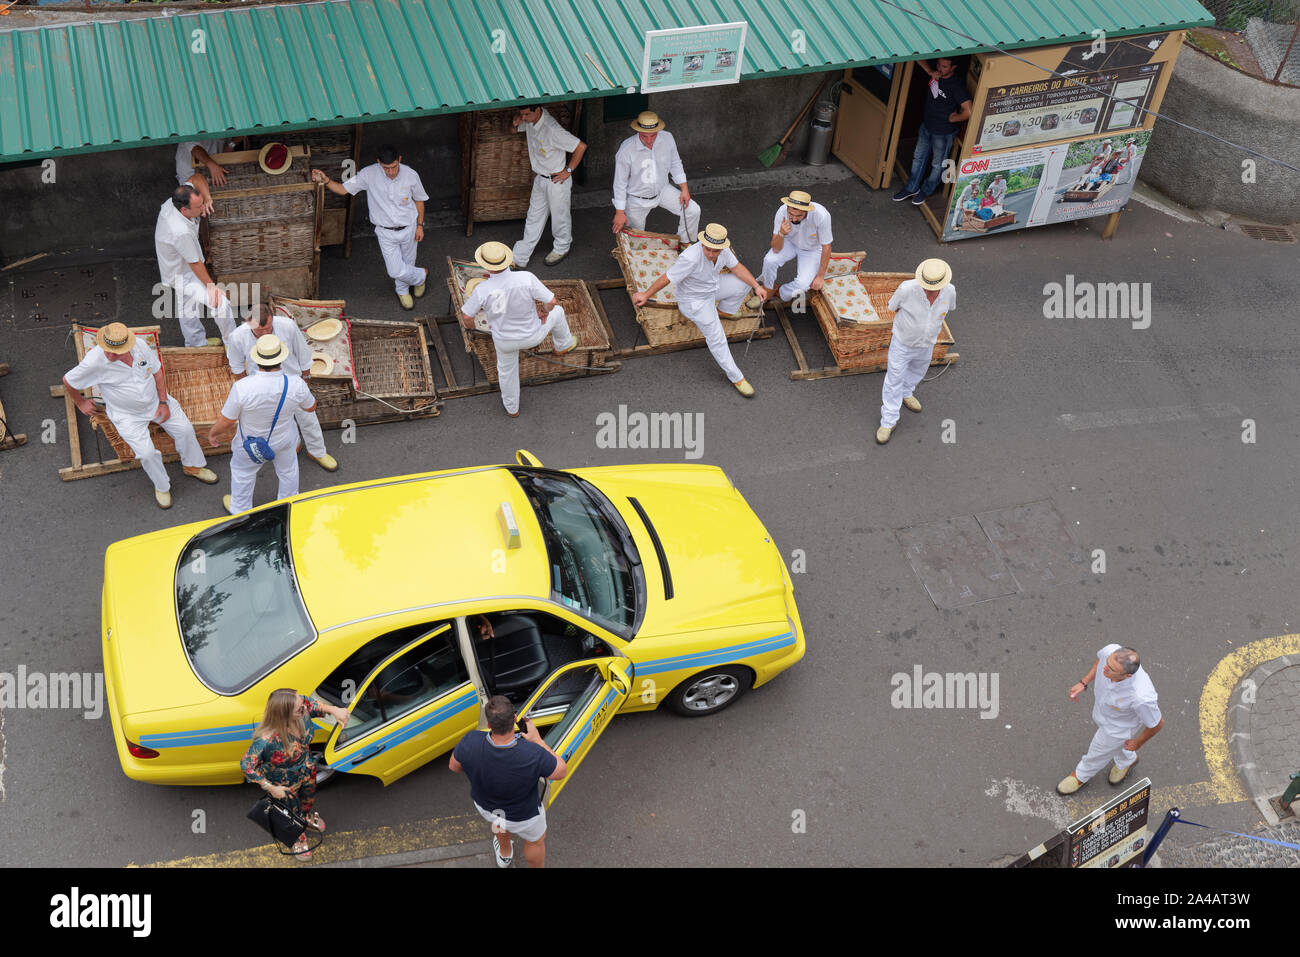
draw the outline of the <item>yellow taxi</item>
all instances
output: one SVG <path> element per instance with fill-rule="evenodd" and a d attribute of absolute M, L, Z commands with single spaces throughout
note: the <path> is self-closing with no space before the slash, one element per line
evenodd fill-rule
<path fill-rule="evenodd" d="M 107 549 L 102 604 L 102 645 L 111 719 L 121 765 L 129 778 L 163 784 L 223 784 L 243 781 L 239 764 L 271 691 L 287 686 L 349 709 L 346 725 L 320 720 L 314 748 L 320 778 L 340 772 L 369 774 L 388 784 L 449 750 L 481 721 L 483 705 L 495 693 L 510 697 L 574 771 L 616 712 L 653 710 L 662 703 L 688 717 L 715 713 L 802 659 L 806 646 L 790 578 L 769 533 L 721 469 L 686 464 L 554 470 L 522 450 L 515 465 L 452 470 L 359 483 L 307 493 L 243 513 L 118 541 Z M 573 778 L 550 783 L 549 802 Z"/>

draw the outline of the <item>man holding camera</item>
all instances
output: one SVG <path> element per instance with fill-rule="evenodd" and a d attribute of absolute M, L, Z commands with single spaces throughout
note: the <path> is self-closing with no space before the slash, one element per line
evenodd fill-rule
<path fill-rule="evenodd" d="M 524 856 L 530 867 L 544 867 L 546 818 L 538 793 L 538 778 L 559 781 L 567 774 L 567 765 L 544 741 L 531 720 L 524 720 L 525 733 L 516 732 L 517 717 L 513 703 L 502 694 L 489 699 L 484 709 L 489 732 L 473 731 L 466 735 L 455 748 L 448 764 L 452 772 L 468 774 L 471 785 L 471 797 L 479 813 L 492 825 L 494 856 L 499 867 L 508 867 L 513 859 L 513 838 L 517 837 L 524 842 Z"/>

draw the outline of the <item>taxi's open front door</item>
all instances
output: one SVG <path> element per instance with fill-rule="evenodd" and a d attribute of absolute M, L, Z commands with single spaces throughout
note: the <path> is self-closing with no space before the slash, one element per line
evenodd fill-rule
<path fill-rule="evenodd" d="M 568 769 L 564 779 L 547 782 L 543 800 L 548 806 L 573 778 L 574 773 L 592 746 L 627 699 L 631 685 L 628 659 L 610 657 L 573 662 L 548 677 L 520 711 L 520 717 L 531 717 L 548 746 L 565 761 Z"/>

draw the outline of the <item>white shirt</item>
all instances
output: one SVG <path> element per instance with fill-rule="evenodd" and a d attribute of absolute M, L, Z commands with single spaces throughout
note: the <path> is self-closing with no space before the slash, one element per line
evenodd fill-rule
<path fill-rule="evenodd" d="M 990 191 L 997 202 L 1000 204 L 1007 192 L 1007 185 L 1005 180 L 995 180 L 990 187 Z"/>
<path fill-rule="evenodd" d="M 138 336 L 131 352 L 131 364 L 110 359 L 105 351 L 97 345 L 91 348 L 80 363 L 65 375 L 68 383 L 78 390 L 98 386 L 110 418 L 118 416 L 151 420 L 160 404 L 158 389 L 153 377 L 162 368 L 157 355 Z"/>
<path fill-rule="evenodd" d="M 348 193 L 353 195 L 366 189 L 371 222 L 378 226 L 405 227 L 418 222 L 418 212 L 415 203 L 429 200 L 419 176 L 410 166 L 399 165 L 397 176 L 390 179 L 378 162 L 362 169 L 353 177 L 342 184 Z"/>
<path fill-rule="evenodd" d="M 955 307 L 955 286 L 950 283 L 941 290 L 932 305 L 929 301 L 925 290 L 917 280 L 909 279 L 900 284 L 888 303 L 888 308 L 896 313 L 892 328 L 892 336 L 903 345 L 914 348 L 933 347 L 941 330 L 944 319 L 949 311 Z"/>
<path fill-rule="evenodd" d="M 636 133 L 622 143 L 615 156 L 614 193 L 613 203 L 616 209 L 625 210 L 628 195 L 657 198 L 668 184 L 670 173 L 677 186 L 687 181 L 674 138 L 665 130 L 658 133 L 652 149 L 647 149 Z"/>
<path fill-rule="evenodd" d="M 536 332 L 540 324 L 536 303 L 548 303 L 555 297 L 532 272 L 520 270 L 507 270 L 490 274 L 484 282 L 479 284 L 461 309 L 465 315 L 474 318 L 482 311 L 487 315 L 492 336 L 504 340 L 524 339 Z"/>
<path fill-rule="evenodd" d="M 272 324 L 273 334 L 289 348 L 289 355 L 280 366 L 289 375 L 300 376 L 305 371 L 309 371 L 312 363 L 311 350 L 302 331 L 291 318 L 274 314 Z M 249 357 L 256 344 L 257 337 L 248 321 L 238 325 L 227 341 L 227 358 L 233 372 L 237 375 L 246 371 L 250 363 Z"/>
<path fill-rule="evenodd" d="M 1093 684 L 1094 698 L 1093 718 L 1101 730 L 1112 736 L 1126 738 L 1144 728 L 1154 728 L 1162 720 L 1153 683 L 1140 665 L 1136 673 L 1121 681 L 1114 681 L 1102 674 L 1107 658 L 1122 646 L 1113 643 L 1099 650 L 1096 676 Z"/>
<path fill-rule="evenodd" d="M 1130 144 L 1125 147 L 1124 151 L 1125 157 L 1124 162 L 1125 166 L 1129 166 L 1136 157 L 1138 152 L 1137 144 Z"/>
<path fill-rule="evenodd" d="M 283 371 L 267 372 L 258 368 L 256 373 L 235 382 L 221 410 L 222 417 L 239 422 L 239 429 L 233 444 L 241 445 L 244 438 L 255 436 L 267 438 L 274 419 L 276 428 L 268 441 L 272 448 L 277 450 L 293 443 L 294 413 L 296 409 L 308 410 L 315 405 L 315 399 L 305 382 L 299 377 L 286 375 Z M 288 387 L 278 419 L 274 418 L 287 381 Z"/>
<path fill-rule="evenodd" d="M 550 176 L 560 172 L 566 168 L 566 154 L 575 151 L 581 142 L 577 137 L 565 130 L 544 108 L 536 123 L 521 123 L 519 131 L 526 133 L 529 156 L 532 169 L 535 174 Z"/>
<path fill-rule="evenodd" d="M 185 217 L 169 198 L 161 205 L 155 231 L 155 249 L 162 282 L 170 284 L 178 278 L 183 279 L 194 275 L 189 263 L 204 262 L 205 258 L 199 240 L 199 221 L 197 217 L 192 219 Z"/>
<path fill-rule="evenodd" d="M 723 269 L 736 267 L 740 263 L 730 248 L 721 250 L 716 261 L 711 263 L 704 254 L 706 248 L 698 241 L 682 253 L 667 271 L 668 279 L 675 284 L 676 298 L 680 301 L 714 301 L 717 297 L 720 276 Z"/>
<path fill-rule="evenodd" d="M 830 245 L 833 241 L 830 213 L 821 205 L 813 201 L 812 208 L 799 223 L 791 223 L 790 233 L 784 237 L 784 242 L 802 250 L 820 251 L 822 245 Z M 778 209 L 774 218 L 773 235 L 780 235 L 780 229 L 785 220 L 788 207 L 782 204 Z"/>
<path fill-rule="evenodd" d="M 226 141 L 221 139 L 202 141 L 190 141 L 178 144 L 175 159 L 176 173 L 178 184 L 184 185 L 195 171 L 192 156 L 192 151 L 195 146 L 202 147 L 211 158 L 224 151 Z"/>

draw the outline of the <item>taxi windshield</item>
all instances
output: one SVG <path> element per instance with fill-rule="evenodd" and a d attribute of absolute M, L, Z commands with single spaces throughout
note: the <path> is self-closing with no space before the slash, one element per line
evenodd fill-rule
<path fill-rule="evenodd" d="M 548 556 L 553 597 L 622 637 L 630 639 L 639 623 L 638 609 L 644 604 L 645 586 L 640 559 L 630 534 L 615 509 L 593 485 L 562 473 L 511 469 L 526 494 L 542 528 Z"/>
<path fill-rule="evenodd" d="M 289 555 L 287 504 L 259 511 L 246 518 L 205 531 L 190 541 L 180 556 L 176 576 L 176 609 L 183 647 L 195 673 L 206 686 L 221 695 L 238 694 L 314 641 L 317 635 L 303 605 Z"/>

